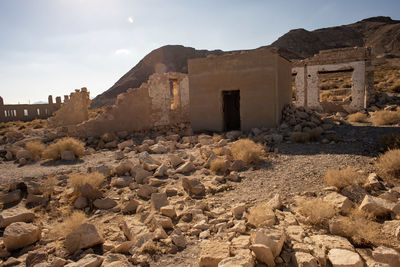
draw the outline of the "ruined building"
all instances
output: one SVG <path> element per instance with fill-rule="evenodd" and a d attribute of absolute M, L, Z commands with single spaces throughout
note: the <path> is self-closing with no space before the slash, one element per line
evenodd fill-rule
<path fill-rule="evenodd" d="M 76 88 L 75 92 L 71 93 L 69 97 L 65 95 L 65 100 L 59 109 L 55 112 L 53 117 L 49 118 L 48 123 L 49 127 L 55 127 L 62 126 L 75 125 L 88 120 L 88 109 L 90 105 L 90 100 L 89 93 L 85 87 L 80 90 Z"/>
<path fill-rule="evenodd" d="M 291 102 L 291 62 L 279 55 L 275 49 L 265 48 L 226 55 L 189 60 L 190 116 L 191 127 L 195 131 L 207 130 L 212 131 L 221 131 L 238 130 L 247 131 L 256 127 L 274 127 L 279 125 L 283 106 Z"/>
<path fill-rule="evenodd" d="M 53 97 L 50 95 L 48 98 L 48 104 L 16 104 L 4 105 L 3 97 L 0 97 L 0 122 L 19 121 L 30 121 L 36 119 L 46 119 L 52 116 L 54 112 L 60 108 L 62 104 L 61 101 L 61 97 L 56 97 L 56 103 L 53 103 Z"/>
<path fill-rule="evenodd" d="M 100 136 L 106 133 L 124 131 L 133 132 L 188 122 L 189 120 L 189 95 L 188 78 L 186 74 L 178 73 L 156 73 L 151 75 L 148 81 L 144 83 L 138 88 L 129 89 L 126 93 L 119 94 L 115 104 L 107 107 L 104 113 L 77 125 L 69 129 L 72 134 L 80 136 Z"/>
<path fill-rule="evenodd" d="M 352 48 L 345 48 L 326 50 L 321 51 L 311 58 L 295 62 L 292 72 L 295 76 L 296 98 L 296 105 L 308 107 L 329 112 L 340 111 L 344 111 L 353 112 L 365 108 L 369 105 L 374 93 L 373 81 L 374 79 L 374 68 L 372 62 L 372 53 L 371 48 L 357 47 Z M 350 72 L 352 81 L 351 90 L 351 100 L 349 103 L 331 102 L 320 101 L 319 75 L 330 73 L 343 73 Z"/>

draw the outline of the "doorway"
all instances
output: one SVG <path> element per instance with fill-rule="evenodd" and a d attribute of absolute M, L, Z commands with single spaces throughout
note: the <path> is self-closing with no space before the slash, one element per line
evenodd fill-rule
<path fill-rule="evenodd" d="M 235 90 L 231 91 L 223 91 L 223 101 L 224 131 L 241 130 L 240 111 L 240 91 L 238 90 Z"/>

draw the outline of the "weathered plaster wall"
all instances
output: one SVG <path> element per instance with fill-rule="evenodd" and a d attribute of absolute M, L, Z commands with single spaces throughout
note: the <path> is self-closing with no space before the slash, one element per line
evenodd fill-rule
<path fill-rule="evenodd" d="M 168 73 L 160 74 L 156 73 L 151 76 L 147 82 L 142 84 L 139 88 L 130 89 L 125 93 L 118 95 L 116 102 L 113 106 L 109 107 L 104 113 L 99 115 L 95 118 L 91 119 L 71 128 L 71 131 L 80 136 L 100 136 L 105 133 L 123 131 L 133 132 L 150 129 L 154 127 L 174 124 L 189 121 L 189 116 L 188 79 L 186 74 L 176 73 Z"/>
<path fill-rule="evenodd" d="M 78 124 L 84 121 L 88 120 L 88 110 L 90 103 L 89 93 L 85 87 L 80 90 L 75 90 L 75 92 L 71 93 L 69 98 L 64 97 L 65 101 L 62 105 L 60 109 L 55 112 L 54 116 L 48 119 L 49 127 L 54 127 L 74 125 Z"/>
<path fill-rule="evenodd" d="M 190 104 L 190 121 L 193 130 L 198 131 L 202 130 L 219 131 L 223 131 L 224 126 L 223 115 L 223 100 L 222 91 L 240 90 L 240 107 L 241 129 L 247 131 L 255 127 L 274 127 L 279 123 L 280 109 L 282 105 L 290 102 L 291 86 L 290 87 L 291 75 L 291 64 L 284 59 L 280 63 L 280 57 L 273 49 L 260 49 L 228 55 L 198 59 L 193 59 L 188 61 L 189 70 Z"/>
<path fill-rule="evenodd" d="M 292 73 L 296 75 L 295 83 L 296 87 L 296 104 L 300 106 L 307 106 L 311 108 L 322 110 L 327 109 L 331 109 L 336 105 L 340 108 L 353 112 L 367 107 L 371 100 L 374 94 L 373 79 L 373 74 L 372 53 L 371 49 L 365 48 L 345 48 L 341 49 L 335 49 L 323 51 L 311 58 L 301 61 L 295 63 L 295 67 L 292 69 Z M 319 102 L 319 87 L 318 72 L 329 72 L 348 70 L 352 71 L 352 87 L 351 91 L 352 99 L 351 104 L 342 104 Z"/>
<path fill-rule="evenodd" d="M 60 108 L 61 103 L 53 103 L 52 101 L 47 104 L 18 104 L 4 105 L 3 98 L 0 97 L 0 122 L 19 121 L 30 121 L 36 119 L 46 119 L 53 115 L 54 112 Z M 49 96 L 49 100 L 52 100 L 52 96 Z"/>

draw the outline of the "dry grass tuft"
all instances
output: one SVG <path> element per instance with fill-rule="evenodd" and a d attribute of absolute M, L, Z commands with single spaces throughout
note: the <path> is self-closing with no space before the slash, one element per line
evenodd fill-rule
<path fill-rule="evenodd" d="M 366 121 L 368 117 L 367 114 L 359 112 L 353 114 L 350 114 L 348 117 L 348 121 L 351 122 L 364 122 Z"/>
<path fill-rule="evenodd" d="M 339 235 L 350 239 L 353 244 L 360 247 L 385 245 L 385 243 L 390 243 L 390 241 L 382 237 L 380 224 L 371 220 L 371 215 L 362 211 L 355 209 L 351 211 L 348 217 L 341 216 L 330 223 L 330 230 L 332 234 Z"/>
<path fill-rule="evenodd" d="M 40 160 L 45 149 L 46 148 L 44 144 L 43 144 L 39 141 L 31 141 L 26 143 L 26 148 L 29 152 L 30 154 L 30 158 L 36 160 Z"/>
<path fill-rule="evenodd" d="M 252 225 L 256 226 L 257 227 L 269 226 L 274 224 L 276 219 L 275 220 L 275 215 L 273 211 L 270 206 L 266 203 L 260 203 L 262 204 L 258 204 L 250 209 L 249 211 L 248 222 Z"/>
<path fill-rule="evenodd" d="M 219 157 L 210 162 L 210 167 L 211 171 L 213 171 L 215 173 L 221 174 L 225 173 L 228 169 L 227 163 L 226 159 L 222 158 L 223 157 Z"/>
<path fill-rule="evenodd" d="M 308 133 L 302 132 L 295 132 L 291 134 L 289 140 L 293 143 L 305 143 L 309 141 L 310 139 L 310 135 Z"/>
<path fill-rule="evenodd" d="M 400 177 L 400 149 L 392 149 L 394 150 L 389 150 L 384 154 L 379 156 L 377 163 L 376 163 L 378 167 L 388 174 L 393 175 L 398 178 Z"/>
<path fill-rule="evenodd" d="M 232 155 L 235 160 L 241 160 L 245 162 L 247 164 L 257 163 L 262 160 L 262 159 L 265 154 L 264 148 L 261 144 L 257 144 L 253 141 L 249 139 L 241 139 L 233 143 L 231 150 Z"/>
<path fill-rule="evenodd" d="M 366 176 L 363 174 L 356 171 L 358 170 L 352 167 L 348 167 L 342 170 L 338 169 L 328 169 L 328 170 L 324 177 L 325 182 L 330 185 L 333 186 L 338 187 L 336 188 L 341 189 L 349 185 L 354 184 L 360 185 L 366 182 Z"/>
<path fill-rule="evenodd" d="M 61 152 L 66 151 L 68 150 L 73 152 L 75 156 L 79 158 L 79 157 L 83 155 L 85 150 L 84 145 L 84 143 L 74 138 L 69 137 L 65 137 L 50 145 L 45 149 L 43 153 L 43 157 L 46 159 L 57 160 L 61 158 Z"/>
<path fill-rule="evenodd" d="M 104 175 L 98 172 L 93 172 L 91 173 L 85 173 L 87 174 L 77 173 L 71 174 L 69 177 L 69 181 L 70 185 L 74 188 L 75 192 L 77 192 L 79 187 L 83 185 L 88 184 L 95 188 L 99 187 L 102 182 L 104 181 L 105 177 Z"/>
<path fill-rule="evenodd" d="M 42 191 L 45 195 L 49 195 L 50 196 L 54 191 L 55 186 L 57 185 L 58 181 L 54 176 L 48 176 L 43 182 L 42 187 Z"/>
<path fill-rule="evenodd" d="M 317 198 L 312 199 L 300 199 L 296 202 L 299 208 L 298 211 L 305 217 L 307 222 L 313 225 L 322 226 L 327 226 L 330 219 L 334 217 L 337 212 L 334 205 L 328 202 L 322 201 L 324 200 Z"/>
<path fill-rule="evenodd" d="M 77 229 L 79 226 L 87 221 L 87 219 L 84 212 L 80 211 L 73 211 L 71 215 L 68 217 L 61 223 L 55 226 L 53 232 L 57 235 L 61 237 L 65 237 Z"/>
<path fill-rule="evenodd" d="M 399 149 L 400 147 L 400 135 L 398 134 L 387 134 L 379 137 L 379 142 L 381 146 L 384 150 L 393 149 Z"/>
<path fill-rule="evenodd" d="M 375 112 L 372 118 L 373 125 L 379 126 L 382 125 L 391 125 L 400 123 L 400 112 L 399 110 L 395 111 L 392 111 L 383 110 Z"/>
<path fill-rule="evenodd" d="M 117 136 L 113 133 L 104 133 L 106 134 L 102 135 L 101 139 L 106 143 L 111 142 L 117 139 Z"/>

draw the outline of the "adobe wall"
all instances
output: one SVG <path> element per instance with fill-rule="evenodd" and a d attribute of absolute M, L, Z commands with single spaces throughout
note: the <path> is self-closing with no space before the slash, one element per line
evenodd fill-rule
<path fill-rule="evenodd" d="M 332 109 L 336 104 L 345 110 L 352 112 L 368 107 L 374 95 L 373 78 L 374 80 L 374 69 L 372 61 L 372 50 L 369 48 L 346 48 L 327 50 L 322 51 L 311 58 L 296 62 L 291 72 L 296 75 L 295 81 L 296 89 L 296 105 L 301 106 L 305 106 L 320 110 Z M 319 97 L 319 81 L 318 74 L 322 72 L 337 72 L 340 71 L 352 71 L 352 84 L 351 93 L 352 99 L 350 104 L 339 104 L 320 102 Z"/>
<path fill-rule="evenodd" d="M 241 130 L 248 131 L 255 127 L 276 127 L 279 123 L 281 108 L 284 104 L 290 103 L 291 87 L 291 63 L 281 57 L 272 49 L 263 49 L 246 51 L 239 53 L 196 59 L 188 60 L 189 72 L 190 102 L 190 120 L 193 131 L 224 131 L 223 108 L 223 91 L 240 90 L 240 108 Z"/>
<path fill-rule="evenodd" d="M 188 122 L 189 118 L 189 94 L 188 79 L 186 74 L 178 73 L 167 73 L 161 74 L 155 73 L 149 77 L 149 80 L 138 88 L 130 89 L 125 93 L 118 95 L 116 102 L 113 106 L 108 107 L 105 112 L 70 129 L 73 134 L 80 136 L 100 136 L 106 133 L 122 131 L 134 132 L 138 131 L 151 129 L 155 127 L 162 126 L 171 125 L 183 122 Z"/>
<path fill-rule="evenodd" d="M 0 97 L 0 122 L 19 121 L 30 121 L 36 119 L 46 119 L 53 115 L 54 112 L 60 108 L 62 102 L 54 103 L 52 101 L 52 96 L 49 96 L 49 100 L 51 99 L 48 104 L 14 104 L 4 105 L 3 98 Z"/>
<path fill-rule="evenodd" d="M 48 123 L 49 127 L 57 127 L 62 126 L 75 125 L 87 120 L 88 120 L 88 109 L 90 105 L 90 100 L 89 93 L 85 87 L 80 90 L 78 88 L 75 92 L 71 93 L 69 97 L 64 95 L 64 102 L 61 106 L 61 108 L 56 111 L 52 117 L 48 119 Z"/>

